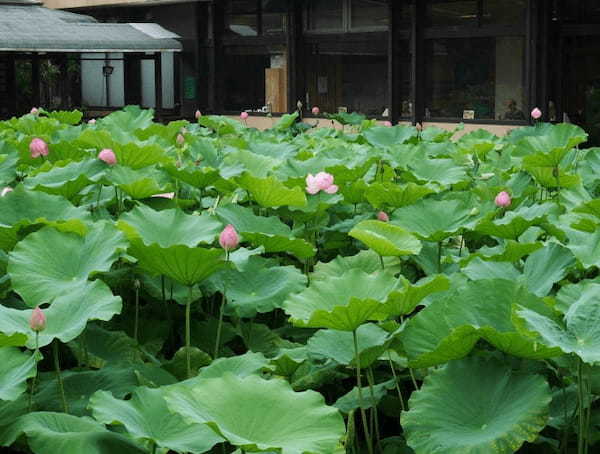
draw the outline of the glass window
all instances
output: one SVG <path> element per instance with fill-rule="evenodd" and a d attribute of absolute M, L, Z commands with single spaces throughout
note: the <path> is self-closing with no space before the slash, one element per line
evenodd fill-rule
<path fill-rule="evenodd" d="M 490 38 L 459 38 L 427 40 L 426 45 L 427 70 L 426 85 L 425 114 L 426 118 L 445 118 L 503 120 L 526 120 L 525 109 L 523 76 L 524 42 L 523 37 L 492 37 Z"/>
<path fill-rule="evenodd" d="M 313 0 L 309 3 L 308 12 L 308 29 L 313 30 L 342 30 L 344 27 L 343 15 L 344 7 L 344 0 Z"/>
<path fill-rule="evenodd" d="M 472 25 L 476 24 L 477 16 L 477 0 L 428 0 L 426 13 L 428 26 L 445 26 L 468 25 Z"/>
<path fill-rule="evenodd" d="M 567 23 L 600 23 L 600 2 L 597 0 L 560 0 L 558 3 L 562 20 Z"/>
<path fill-rule="evenodd" d="M 352 29 L 361 28 L 371 28 L 387 29 L 389 21 L 389 6 L 386 0 L 352 0 L 351 5 L 351 22 L 350 26 Z"/>
<path fill-rule="evenodd" d="M 242 36 L 258 36 L 258 4 L 256 0 L 232 0 L 227 4 L 226 15 L 226 28 L 228 33 L 230 34 Z"/>
<path fill-rule="evenodd" d="M 286 14 L 287 13 L 286 2 L 282 2 L 281 0 L 262 0 L 262 23 L 263 33 L 269 34 L 286 32 Z"/>
<path fill-rule="evenodd" d="M 526 16 L 526 0 L 484 0 L 483 7 L 483 11 L 482 24 L 519 25 L 524 25 Z"/>

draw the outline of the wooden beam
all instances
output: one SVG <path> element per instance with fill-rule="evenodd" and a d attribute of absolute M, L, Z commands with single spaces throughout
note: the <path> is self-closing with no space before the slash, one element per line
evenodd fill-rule
<path fill-rule="evenodd" d="M 161 53 L 157 52 L 154 57 L 154 67 L 155 89 L 155 110 L 158 114 L 163 108 L 163 103 L 162 90 L 163 86 L 162 81 L 162 57 Z"/>
<path fill-rule="evenodd" d="M 305 83 L 304 46 L 302 22 L 302 2 L 294 0 L 288 0 L 287 28 L 286 36 L 287 52 L 287 75 L 288 79 L 287 86 L 287 108 L 290 113 L 296 110 L 298 101 L 304 102 L 304 94 L 306 90 Z"/>

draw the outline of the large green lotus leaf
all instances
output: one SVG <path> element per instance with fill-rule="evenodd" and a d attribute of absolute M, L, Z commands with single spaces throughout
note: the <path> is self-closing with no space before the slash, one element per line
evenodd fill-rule
<path fill-rule="evenodd" d="M 387 207 L 397 208 L 413 204 L 413 203 L 434 192 L 434 190 L 426 186 L 409 183 L 405 185 L 398 185 L 391 183 L 373 183 L 366 190 L 365 196 L 369 202 L 374 208 L 379 209 Z"/>
<path fill-rule="evenodd" d="M 43 412 L 34 412 L 23 416 L 16 420 L 0 437 L 0 445 L 9 446 L 23 433 L 26 437 L 30 448 L 34 454 L 104 454 L 108 453 L 131 454 L 144 454 L 148 452 L 124 436 L 107 430 L 103 425 L 87 417 L 78 417 L 63 413 Z"/>
<path fill-rule="evenodd" d="M 488 247 L 481 247 L 478 251 L 471 254 L 464 258 L 461 263 L 465 264 L 478 257 L 485 261 L 502 262 L 518 262 L 521 258 L 530 254 L 543 247 L 543 243 L 539 242 L 531 243 L 523 243 L 513 240 L 506 240 L 504 244 L 490 248 Z"/>
<path fill-rule="evenodd" d="M 147 168 L 140 170 L 136 170 L 122 166 L 116 166 L 111 169 L 107 176 L 107 181 L 116 186 L 131 197 L 137 200 L 151 197 L 153 195 L 167 192 L 168 185 L 165 176 L 160 172 L 154 168 Z"/>
<path fill-rule="evenodd" d="M 160 163 L 168 162 L 170 160 L 162 148 L 162 147 L 156 144 L 128 142 L 129 143 L 117 145 L 114 149 L 114 151 L 117 158 L 117 163 L 121 166 L 126 166 L 136 170 L 139 169 Z"/>
<path fill-rule="evenodd" d="M 192 387 L 174 387 L 165 391 L 165 395 L 169 408 L 190 421 L 200 424 L 207 424 L 231 443 L 247 451 L 276 451 L 282 454 L 330 454 L 345 433 L 344 421 L 337 410 L 325 405 L 323 397 L 314 391 L 294 392 L 288 382 L 277 379 L 265 380 L 253 375 L 243 378 L 228 374 L 220 378 L 202 380 Z"/>
<path fill-rule="evenodd" d="M 51 194 L 60 195 L 68 199 L 72 199 L 87 186 L 98 183 L 102 180 L 106 173 L 108 166 L 103 162 L 97 159 L 75 162 L 62 161 L 63 167 L 58 166 L 50 167 L 46 171 L 36 174 L 25 179 L 24 184 L 26 188 L 37 189 Z"/>
<path fill-rule="evenodd" d="M 567 310 L 562 323 L 550 315 L 542 314 L 537 311 L 519 306 L 516 315 L 521 319 L 523 331 L 535 335 L 534 339 L 540 340 L 546 346 L 559 348 L 566 353 L 576 353 L 585 363 L 596 364 L 600 362 L 600 299 L 598 295 L 600 285 L 594 284 L 588 292 L 582 293 L 581 297 Z"/>
<path fill-rule="evenodd" d="M 546 203 L 539 205 L 534 205 L 527 207 L 520 207 L 516 210 L 507 212 L 501 219 L 494 219 L 494 214 L 491 213 L 483 219 L 475 226 L 475 231 L 496 237 L 515 240 L 532 226 L 541 224 L 546 221 L 548 215 L 554 211 L 555 205 L 550 203 Z"/>
<path fill-rule="evenodd" d="M 81 288 L 81 284 L 85 282 L 96 273 L 108 271 L 127 245 L 123 234 L 108 222 L 97 222 L 84 237 L 75 234 L 60 232 L 50 227 L 46 227 L 28 236 L 17 244 L 15 248 L 9 255 L 8 273 L 11 277 L 13 290 L 21 295 L 26 303 L 31 307 L 50 302 L 54 299 L 67 293 L 74 287 Z"/>
<path fill-rule="evenodd" d="M 352 269 L 359 269 L 369 274 L 377 272 L 381 270 L 381 265 L 380 256 L 370 249 L 361 251 L 356 255 L 346 257 L 339 255 L 334 259 L 327 263 L 319 262 L 314 266 L 314 271 L 311 275 L 311 281 L 323 280 L 339 276 Z M 393 274 L 397 274 L 401 271 L 400 260 L 395 257 L 387 257 L 383 259 L 386 272 Z"/>
<path fill-rule="evenodd" d="M 425 298 L 434 293 L 445 291 L 450 288 L 450 280 L 444 275 L 435 275 L 424 278 L 413 284 L 401 275 L 400 282 L 403 287 L 393 291 L 389 294 L 385 309 L 385 313 L 389 316 L 395 317 L 412 313 L 416 308 Z"/>
<path fill-rule="evenodd" d="M 363 134 L 369 143 L 375 147 L 380 148 L 390 147 L 394 145 L 399 145 L 408 141 L 417 136 L 417 129 L 411 126 L 397 126 L 393 127 L 375 126 L 365 130 Z"/>
<path fill-rule="evenodd" d="M 350 236 L 363 242 L 381 256 L 393 256 L 416 255 L 421 251 L 421 242 L 413 235 L 402 228 L 392 224 L 375 220 L 360 221 L 349 233 Z"/>
<path fill-rule="evenodd" d="M 224 226 L 218 220 L 204 212 L 201 216 L 189 215 L 178 209 L 156 211 L 145 205 L 140 205 L 121 216 L 118 223 L 118 227 L 125 232 L 129 239 L 141 238 L 145 245 L 149 245 L 155 243 L 164 248 L 176 245 L 184 245 L 190 247 L 196 246 L 200 243 L 212 243 Z"/>
<path fill-rule="evenodd" d="M 0 154 L 0 186 L 4 187 L 6 185 L 10 183 L 15 179 L 16 175 L 16 167 L 18 160 L 18 156 L 14 153 L 9 154 Z M 0 143 L 0 151 L 2 151 L 2 146 Z"/>
<path fill-rule="evenodd" d="M 288 252 L 302 259 L 314 256 L 317 250 L 309 243 L 303 239 L 299 238 L 294 238 L 291 229 L 277 217 L 265 217 L 255 215 L 252 209 L 236 205 L 230 204 L 216 209 L 217 216 L 221 219 L 223 223 L 232 224 L 235 228 L 242 236 L 244 240 L 249 242 L 258 247 L 262 246 L 266 252 Z"/>
<path fill-rule="evenodd" d="M 217 359 L 207 366 L 200 369 L 198 376 L 185 382 L 187 384 L 188 382 L 193 384 L 198 383 L 200 379 L 218 378 L 228 374 L 233 374 L 242 378 L 251 375 L 259 375 L 261 371 L 269 369 L 269 362 L 262 353 L 247 352 L 246 354 L 225 358 L 221 358 Z"/>
<path fill-rule="evenodd" d="M 594 232 L 590 233 L 574 229 L 566 229 L 567 236 L 569 240 L 567 246 L 584 267 L 589 268 L 595 266 L 600 268 L 600 228 L 597 228 Z"/>
<path fill-rule="evenodd" d="M 546 188 L 553 188 L 557 187 L 557 181 L 553 169 L 548 167 L 531 167 L 527 169 L 538 183 Z M 577 187 L 581 182 L 580 176 L 567 173 L 561 170 L 559 174 L 558 185 L 562 188 L 568 189 Z"/>
<path fill-rule="evenodd" d="M 551 167 L 555 167 L 559 165 L 566 153 L 576 146 L 586 141 L 588 136 L 582 128 L 572 124 L 563 123 L 554 126 L 543 133 L 544 134 L 525 137 L 522 141 L 520 146 L 532 154 L 525 158 L 538 158 L 533 161 L 538 166 L 542 166 L 538 163 L 544 156 L 543 166 Z"/>
<path fill-rule="evenodd" d="M 541 346 L 533 339 L 523 334 L 512 324 L 512 308 L 514 303 L 546 313 L 550 311 L 539 298 L 531 294 L 515 282 L 497 279 L 488 279 L 469 282 L 440 297 L 409 321 L 403 334 L 402 341 L 412 367 L 427 367 L 463 357 L 467 355 L 479 339 L 483 338 L 500 350 L 516 356 L 534 359 L 541 359 L 559 355 L 561 350 Z"/>
<path fill-rule="evenodd" d="M 193 248 L 182 245 L 178 245 L 162 248 L 157 244 L 145 245 L 141 239 L 133 239 L 131 243 L 130 252 L 138 261 L 138 265 L 144 270 L 154 275 L 164 275 L 186 286 L 191 286 L 203 280 L 226 265 L 224 251 L 220 249 L 213 249 Z"/>
<path fill-rule="evenodd" d="M 17 233 L 23 227 L 34 224 L 43 224 L 52 226 L 61 231 L 78 233 L 83 236 L 87 230 L 84 222 L 90 219 L 89 212 L 82 208 L 77 208 L 60 196 L 55 196 L 37 191 L 26 190 L 23 186 L 19 185 L 11 192 L 4 197 L 0 198 L 0 249 L 9 250 L 16 244 L 18 238 Z"/>
<path fill-rule="evenodd" d="M 293 266 L 282 266 L 268 267 L 258 258 L 251 258 L 249 267 L 244 272 L 233 269 L 224 270 L 215 277 L 215 284 L 220 290 L 225 292 L 228 301 L 227 308 L 233 310 L 239 317 L 252 318 L 258 313 L 267 313 L 282 307 L 283 303 L 290 294 L 298 293 L 306 288 L 307 278 L 299 269 Z"/>
<path fill-rule="evenodd" d="M 4 347 L 0 349 L 0 362 L 3 366 L 0 370 L 0 400 L 9 401 L 15 401 L 27 388 L 27 380 L 36 375 L 37 369 L 36 363 L 39 358 L 35 355 L 24 352 L 15 347 Z"/>
<path fill-rule="evenodd" d="M 461 271 L 471 280 L 494 279 L 516 280 L 521 277 L 521 273 L 512 263 L 504 262 L 499 262 L 485 261 L 478 257 L 469 262 Z"/>
<path fill-rule="evenodd" d="M 458 164 L 451 159 L 430 159 L 419 157 L 413 160 L 409 165 L 413 176 L 419 180 L 427 183 L 431 182 L 435 182 L 445 186 L 456 184 L 460 182 L 468 180 L 468 176 L 464 167 Z"/>
<path fill-rule="evenodd" d="M 596 278 L 593 280 L 584 280 L 580 281 L 575 284 L 569 284 L 561 286 L 555 297 L 556 301 L 554 308 L 564 315 L 575 302 L 585 295 L 585 298 L 591 298 L 600 288 L 596 285 L 600 283 L 600 278 Z"/>
<path fill-rule="evenodd" d="M 575 264 L 575 258 L 569 249 L 556 243 L 548 243 L 541 249 L 534 252 L 527 258 L 524 268 L 524 276 L 527 286 L 532 293 L 539 296 L 546 296 L 552 288 L 553 284 L 563 279 L 568 272 Z"/>
<path fill-rule="evenodd" d="M 72 111 L 54 111 L 49 113 L 48 116 L 57 120 L 61 123 L 71 125 L 76 125 L 80 123 L 83 116 L 82 112 L 78 110 Z"/>
<path fill-rule="evenodd" d="M 244 189 L 248 191 L 254 200 L 262 206 L 269 208 L 284 206 L 305 206 L 307 203 L 303 188 L 296 186 L 290 189 L 274 177 L 262 178 L 257 178 L 247 173 L 237 179 L 238 184 Z"/>
<path fill-rule="evenodd" d="M 381 312 L 389 294 L 398 287 L 399 281 L 389 274 L 381 273 L 368 274 L 360 270 L 353 269 L 340 276 L 331 278 L 325 281 L 313 282 L 307 289 L 300 293 L 292 296 L 284 303 L 284 310 L 290 317 L 293 324 L 302 327 L 327 328 L 345 331 L 352 331 L 368 320 L 377 320 L 382 318 Z"/>
<path fill-rule="evenodd" d="M 191 423 L 186 422 L 180 415 L 170 413 L 161 390 L 142 387 L 135 390 L 130 400 L 124 400 L 116 399 L 110 392 L 100 391 L 91 396 L 89 405 L 95 419 L 104 424 L 123 425 L 134 439 L 151 440 L 159 447 L 179 452 L 187 452 L 198 454 L 208 451 L 216 444 L 224 440 L 205 424 Z"/>
<path fill-rule="evenodd" d="M 319 330 L 307 342 L 307 352 L 314 355 L 319 355 L 329 359 L 333 359 L 340 364 L 345 365 L 354 365 L 356 359 L 352 333 L 345 331 L 331 330 Z M 357 340 L 361 367 L 369 367 L 385 351 L 388 341 L 389 333 L 371 322 L 360 326 L 357 330 Z"/>
<path fill-rule="evenodd" d="M 407 441 L 417 454 L 511 454 L 517 451 L 525 441 L 533 442 L 545 426 L 548 419 L 551 394 L 548 384 L 542 376 L 515 372 L 508 366 L 495 361 L 478 358 L 466 358 L 432 371 L 426 378 L 422 388 L 412 394 L 409 403 L 410 410 L 402 413 L 401 422 L 406 434 Z"/>
<path fill-rule="evenodd" d="M 233 166 L 242 164 L 245 171 L 249 172 L 253 177 L 264 178 L 268 176 L 273 170 L 281 165 L 283 161 L 281 158 L 263 156 L 243 149 L 232 149 L 225 157 L 223 164 Z"/>
<path fill-rule="evenodd" d="M 109 288 L 102 281 L 96 280 L 89 282 L 80 282 L 65 289 L 64 293 L 56 296 L 51 306 L 44 310 L 47 320 L 46 328 L 39 333 L 39 346 L 41 347 L 49 344 L 56 338 L 65 343 L 72 340 L 81 334 L 89 320 L 101 320 L 108 321 L 116 314 L 120 313 L 122 305 L 121 298 L 113 295 Z M 32 310 L 21 310 L 0 306 L 0 332 L 9 335 L 20 333 L 27 336 L 27 348 L 35 349 L 35 334 L 29 326 Z"/>
<path fill-rule="evenodd" d="M 422 199 L 412 205 L 400 208 L 394 211 L 392 215 L 392 222 L 413 233 L 423 240 L 438 242 L 456 234 L 463 229 L 471 227 L 478 220 L 478 216 L 472 213 L 473 205 L 469 196 L 443 200 Z"/>
<path fill-rule="evenodd" d="M 389 391 L 395 387 L 394 380 L 387 380 L 389 381 L 374 385 L 372 388 L 366 387 L 361 388 L 362 394 L 362 400 L 360 397 L 356 386 L 350 391 L 338 399 L 333 405 L 343 413 L 347 414 L 359 408 L 367 409 L 372 408 L 377 406 L 381 400 Z"/>
<path fill-rule="evenodd" d="M 166 171 L 173 177 L 194 187 L 201 189 L 214 184 L 220 178 L 218 170 L 208 167 L 199 167 L 195 165 L 184 167 L 177 167 L 174 165 L 170 164 L 165 166 Z"/>

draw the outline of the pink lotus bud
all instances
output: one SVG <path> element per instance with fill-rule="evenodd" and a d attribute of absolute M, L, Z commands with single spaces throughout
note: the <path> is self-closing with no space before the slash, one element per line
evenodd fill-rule
<path fill-rule="evenodd" d="M 385 222 L 389 222 L 389 218 L 388 214 L 383 211 L 381 211 L 377 213 L 377 219 L 380 221 Z"/>
<path fill-rule="evenodd" d="M 197 121 L 202 115 L 201 111 L 199 110 L 198 109 L 195 113 L 195 117 Z"/>
<path fill-rule="evenodd" d="M 325 190 L 330 187 L 333 184 L 334 180 L 334 176 L 326 172 L 319 172 L 315 177 L 317 186 L 321 190 Z"/>
<path fill-rule="evenodd" d="M 8 193 L 13 191 L 13 188 L 8 186 L 8 187 L 3 188 L 0 192 L 0 197 L 3 197 L 8 194 Z"/>
<path fill-rule="evenodd" d="M 30 112 L 30 114 L 34 115 L 38 115 L 39 113 L 39 109 L 35 107 L 33 107 Z"/>
<path fill-rule="evenodd" d="M 311 174 L 308 174 L 305 180 L 306 182 L 306 191 L 310 194 L 314 195 L 320 191 L 320 189 L 317 184 L 316 177 Z"/>
<path fill-rule="evenodd" d="M 179 134 L 178 134 L 176 138 L 176 142 L 179 146 L 183 146 L 185 143 L 185 138 L 181 133 Z"/>
<path fill-rule="evenodd" d="M 219 242 L 221 247 L 227 251 L 233 249 L 237 247 L 239 243 L 239 237 L 233 225 L 228 224 L 221 233 L 219 237 Z"/>
<path fill-rule="evenodd" d="M 502 191 L 496 196 L 495 200 L 495 204 L 499 207 L 508 207 L 511 203 L 511 198 L 507 191 Z"/>
<path fill-rule="evenodd" d="M 389 121 L 384 121 L 383 124 L 385 127 L 391 127 L 393 126 L 391 122 Z"/>
<path fill-rule="evenodd" d="M 43 311 L 37 305 L 31 315 L 29 324 L 31 329 L 36 332 L 39 332 L 44 330 L 46 326 L 46 317 Z"/>
<path fill-rule="evenodd" d="M 37 158 L 40 156 L 47 156 L 49 153 L 49 149 L 47 143 L 43 140 L 38 138 L 34 138 L 30 143 L 29 147 L 31 156 L 33 158 Z"/>
<path fill-rule="evenodd" d="M 537 120 L 541 118 L 542 117 L 542 113 L 540 109 L 536 107 L 531 111 L 531 115 L 533 119 Z"/>
<path fill-rule="evenodd" d="M 99 159 L 109 165 L 114 165 L 117 163 L 117 159 L 115 154 L 112 149 L 102 149 L 98 155 L 98 159 Z"/>
<path fill-rule="evenodd" d="M 320 172 L 315 176 L 311 175 L 313 174 L 308 174 L 306 178 L 306 191 L 310 194 L 316 194 L 321 190 L 326 192 L 330 194 L 334 194 L 339 190 L 338 186 L 334 184 L 334 176 L 326 172 Z"/>
<path fill-rule="evenodd" d="M 90 119 L 88 122 L 89 125 L 95 125 L 96 123 L 96 119 Z"/>
<path fill-rule="evenodd" d="M 315 116 L 320 114 L 320 110 L 319 107 L 315 106 L 312 109 L 312 114 L 315 115 Z"/>
<path fill-rule="evenodd" d="M 158 198 L 162 198 L 173 199 L 175 195 L 175 193 L 173 192 L 168 192 L 170 193 L 165 193 L 155 194 L 150 197 Z"/>
<path fill-rule="evenodd" d="M 244 111 L 245 112 L 241 112 L 240 117 L 244 121 L 248 119 L 249 115 L 248 113 Z"/>
<path fill-rule="evenodd" d="M 334 194 L 338 192 L 339 188 L 337 185 L 333 184 L 324 190 L 324 191 L 329 194 Z"/>

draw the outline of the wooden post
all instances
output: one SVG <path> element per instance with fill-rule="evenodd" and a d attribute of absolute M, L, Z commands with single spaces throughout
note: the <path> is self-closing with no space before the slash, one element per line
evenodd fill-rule
<path fill-rule="evenodd" d="M 222 76 L 221 72 L 222 70 L 223 48 L 221 44 L 221 37 L 223 33 L 224 19 L 223 5 L 221 1 L 214 0 L 207 6 L 208 15 L 207 46 L 206 50 L 208 69 L 208 81 L 207 86 L 208 94 L 207 98 L 208 102 L 208 110 L 212 113 L 217 113 L 223 111 L 223 106 L 222 85 L 221 80 Z"/>
<path fill-rule="evenodd" d="M 398 51 L 400 44 L 399 34 L 400 25 L 401 3 L 392 0 L 389 4 L 389 20 L 388 43 L 388 103 L 389 119 L 393 125 L 397 123 L 401 115 L 401 90 L 400 63 L 398 56 Z"/>
<path fill-rule="evenodd" d="M 33 107 L 39 107 L 40 103 L 40 66 L 39 55 L 34 53 L 31 57 L 32 69 L 32 101 Z"/>
<path fill-rule="evenodd" d="M 425 49 L 423 35 L 425 16 L 424 1 L 412 0 L 412 4 L 411 45 L 410 43 L 411 53 L 411 99 L 412 107 L 411 118 L 413 126 L 423 121 L 425 114 L 424 95 L 425 91 L 424 86 L 425 62 L 424 53 Z"/>
<path fill-rule="evenodd" d="M 160 52 L 156 52 L 154 56 L 154 60 L 155 64 L 154 66 L 155 90 L 155 111 L 157 115 L 161 112 L 163 107 L 162 98 L 162 56 Z"/>
<path fill-rule="evenodd" d="M 288 0 L 287 29 L 286 37 L 287 51 L 287 108 L 289 113 L 294 112 L 297 108 L 297 102 L 301 100 L 304 104 L 304 95 L 306 90 L 305 83 L 304 48 L 302 21 L 302 2 L 292 0 Z"/>

